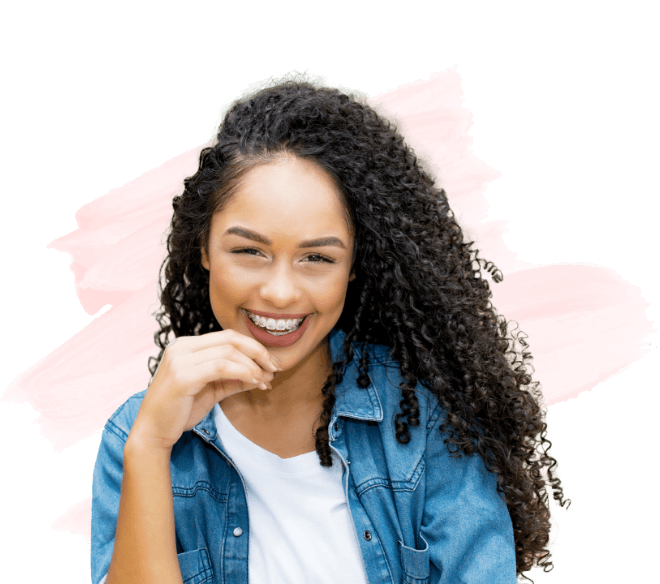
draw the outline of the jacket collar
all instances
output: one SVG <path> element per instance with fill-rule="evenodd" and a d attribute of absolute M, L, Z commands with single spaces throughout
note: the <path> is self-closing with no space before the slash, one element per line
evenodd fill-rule
<path fill-rule="evenodd" d="M 363 389 L 358 386 L 356 381 L 359 374 L 358 363 L 362 352 L 354 346 L 354 357 L 347 367 L 342 382 L 335 387 L 335 403 L 331 420 L 331 425 L 340 416 L 362 420 L 369 420 L 379 422 L 383 420 L 383 411 L 378 393 L 371 379 L 369 386 Z M 217 435 L 217 429 L 215 423 L 212 409 L 207 415 L 193 430 L 197 434 L 206 441 L 214 441 Z M 329 335 L 330 349 L 333 362 L 341 361 L 345 356 L 343 348 L 345 333 L 339 329 L 333 329 Z"/>
<path fill-rule="evenodd" d="M 363 389 L 358 386 L 356 380 L 359 375 L 358 364 L 361 354 L 358 348 L 354 346 L 354 357 L 347 367 L 341 383 L 335 387 L 335 403 L 332 420 L 340 416 L 362 420 L 383 421 L 383 411 L 377 391 L 370 378 L 369 386 Z M 330 332 L 330 347 L 333 363 L 341 360 L 346 356 L 343 347 L 345 333 L 337 328 Z M 375 360 L 371 359 L 372 368 Z"/>

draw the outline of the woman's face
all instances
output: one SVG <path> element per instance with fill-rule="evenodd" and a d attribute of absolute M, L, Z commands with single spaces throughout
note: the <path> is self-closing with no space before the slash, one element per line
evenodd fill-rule
<path fill-rule="evenodd" d="M 279 358 L 285 370 L 300 363 L 321 346 L 340 317 L 344 304 L 348 282 L 352 279 L 351 268 L 354 239 L 350 232 L 339 191 L 325 171 L 312 162 L 287 155 L 269 163 L 259 165 L 249 170 L 230 199 L 212 219 L 207 252 L 202 251 L 202 264 L 210 273 L 210 301 L 215 317 L 223 329 L 232 329 L 258 340 Z"/>

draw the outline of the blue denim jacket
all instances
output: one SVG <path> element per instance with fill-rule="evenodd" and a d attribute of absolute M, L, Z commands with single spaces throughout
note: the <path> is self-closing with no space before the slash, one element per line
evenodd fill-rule
<path fill-rule="evenodd" d="M 387 348 L 376 347 L 370 361 L 370 386 L 364 390 L 356 384 L 358 352 L 346 372 L 343 382 L 335 388 L 336 402 L 329 427 L 330 445 L 342 460 L 344 487 L 370 584 L 468 584 L 512 584 L 516 582 L 514 541 L 511 520 L 505 503 L 497 493 L 495 476 L 487 471 L 480 456 L 451 458 L 438 429 L 443 417 L 437 399 L 425 388 L 417 386 L 421 425 L 410 428 L 411 441 L 401 445 L 395 438 L 394 416 L 399 412 L 401 374 L 395 362 L 387 360 Z M 248 584 L 248 507 L 242 478 L 220 444 L 211 412 L 191 431 L 184 433 L 171 452 L 171 470 L 179 564 L 185 584 Z M 94 472 L 93 490 L 91 560 L 93 584 L 97 584 L 108 570 L 112 553 L 121 486 L 123 448 L 145 392 L 141 392 L 128 399 L 112 416 L 105 426 Z M 333 360 L 339 360 L 345 334 L 334 330 L 329 339 Z"/>

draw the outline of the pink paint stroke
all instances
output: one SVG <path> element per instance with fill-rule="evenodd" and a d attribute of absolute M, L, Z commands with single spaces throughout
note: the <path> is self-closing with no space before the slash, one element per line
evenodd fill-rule
<path fill-rule="evenodd" d="M 486 220 L 487 203 L 483 193 L 488 183 L 500 175 L 473 154 L 469 131 L 473 117 L 462 105 L 462 88 L 456 68 L 432 75 L 429 80 L 410 83 L 372 101 L 378 107 L 396 115 L 403 133 L 425 161 L 443 177 L 441 182 L 469 233 L 474 234 L 481 250 L 507 274 L 503 283 L 494 286 L 494 305 L 510 319 L 516 319 L 528 335 L 535 359 L 536 378 L 542 380 L 547 405 L 574 397 L 610 377 L 644 355 L 646 336 L 653 330 L 644 313 L 647 305 L 638 289 L 607 268 L 580 265 L 536 266 L 520 262 L 503 241 L 506 223 Z M 199 149 L 180 155 L 121 188 L 112 191 L 81 208 L 76 215 L 79 229 L 51 243 L 50 247 L 71 253 L 78 297 L 84 309 L 92 315 L 108 304 L 112 308 L 11 383 L 3 399 L 30 402 L 39 413 L 41 431 L 59 451 L 99 431 L 110 414 L 130 395 L 146 387 L 148 379 L 147 358 L 155 353 L 152 337 L 157 325 L 149 313 L 157 307 L 156 284 L 158 269 L 164 255 L 164 234 L 170 221 L 172 196 L 181 192 L 183 178 L 195 172 Z M 90 500 L 75 505 L 54 523 L 54 527 L 89 535 Z"/>

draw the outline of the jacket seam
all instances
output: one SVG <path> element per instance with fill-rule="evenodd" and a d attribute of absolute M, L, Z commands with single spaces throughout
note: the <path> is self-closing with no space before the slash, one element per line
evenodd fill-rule
<path fill-rule="evenodd" d="M 119 438 L 124 445 L 126 441 L 129 436 L 125 432 L 110 419 L 106 424 L 105 429 L 107 430 Z"/>
<path fill-rule="evenodd" d="M 117 419 L 128 405 L 128 404 L 134 400 L 142 401 L 145 395 L 138 395 L 146 391 L 143 390 L 129 397 L 110 417 L 106 423 L 105 428 L 112 431 L 116 435 L 124 442 L 128 439 L 128 432 L 124 431 L 116 422 Z M 133 425 L 134 419 L 129 421 L 129 428 Z"/>
<path fill-rule="evenodd" d="M 194 581 L 197 584 L 202 584 L 209 581 L 213 576 L 213 572 L 211 568 L 207 568 L 202 571 L 194 575 L 183 581 L 183 584 L 188 584 Z M 200 580 L 195 580 L 199 577 L 203 578 Z"/>
<path fill-rule="evenodd" d="M 217 501 L 224 504 L 228 499 L 227 495 L 218 492 L 211 487 L 210 484 L 204 481 L 199 481 L 193 488 L 179 487 L 172 486 L 172 493 L 176 496 L 189 498 L 195 496 L 198 491 L 205 491 Z"/>
<path fill-rule="evenodd" d="M 438 402 L 433 410 L 429 415 L 429 418 L 427 422 L 427 438 L 430 434 L 430 432 L 436 424 L 441 415 L 442 411 L 441 404 Z"/>
<path fill-rule="evenodd" d="M 355 487 L 355 491 L 360 499 L 369 490 L 373 488 L 380 487 L 388 488 L 395 492 L 403 492 L 405 491 L 412 492 L 416 491 L 426 466 L 424 457 L 421 457 L 412 474 L 409 480 L 405 481 L 398 481 L 385 478 L 374 478 L 360 485 Z"/>

